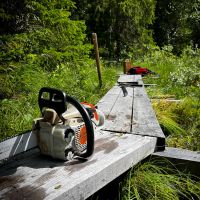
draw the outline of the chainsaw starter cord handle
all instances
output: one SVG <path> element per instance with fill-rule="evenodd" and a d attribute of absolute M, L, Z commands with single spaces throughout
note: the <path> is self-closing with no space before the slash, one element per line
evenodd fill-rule
<path fill-rule="evenodd" d="M 82 104 L 80 103 L 74 98 L 70 96 L 66 95 L 66 102 L 67 102 L 71 104 L 79 111 L 85 123 L 87 136 L 87 148 L 86 152 L 81 154 L 82 153 L 76 152 L 75 153 L 76 155 L 84 158 L 88 157 L 92 155 L 94 150 L 94 131 L 93 127 L 89 114 Z"/>

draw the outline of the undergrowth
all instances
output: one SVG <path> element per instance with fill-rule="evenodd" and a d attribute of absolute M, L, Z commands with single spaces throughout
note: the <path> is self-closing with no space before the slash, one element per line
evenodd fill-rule
<path fill-rule="evenodd" d="M 195 199 L 200 199 L 200 180 L 195 177 L 195 178 L 188 174 L 184 174 L 179 171 L 171 164 L 167 161 L 160 161 L 157 163 L 158 161 L 151 161 L 142 164 L 138 164 L 137 166 L 132 169 L 127 177 L 121 185 L 120 199 L 123 200 L 144 200 L 142 199 L 149 200 L 173 200 L 186 199 L 190 200 Z"/>
<path fill-rule="evenodd" d="M 65 91 L 69 95 L 74 97 L 80 101 L 86 101 L 94 104 L 113 86 L 116 81 L 117 77 L 116 68 L 112 67 L 102 67 L 102 75 L 103 83 L 102 87 L 99 87 L 97 74 L 95 65 L 92 61 L 90 64 L 86 63 L 80 63 L 73 66 L 69 65 L 62 65 L 58 67 L 53 71 L 51 73 L 40 68 L 35 66 L 23 66 L 16 70 L 13 75 L 13 79 L 9 80 L 10 82 L 4 83 L 12 86 L 11 91 L 12 97 L 4 99 L 0 101 L 0 139 L 15 135 L 31 129 L 32 120 L 40 115 L 37 99 L 39 91 L 41 87 L 51 87 L 59 89 Z"/>
<path fill-rule="evenodd" d="M 192 150 L 200 150 L 200 87 L 200 50 L 187 47 L 179 57 L 172 54 L 172 46 L 165 46 L 162 50 L 156 49 L 142 59 L 138 61 L 134 64 L 147 67 L 156 73 L 156 75 L 152 75 L 143 78 L 145 83 L 153 83 L 157 86 L 147 88 L 148 95 L 152 100 L 152 104 L 159 122 L 164 132 L 168 136 L 167 143 L 169 146 L 185 148 Z M 176 102 L 168 101 L 169 99 L 181 100 Z"/>

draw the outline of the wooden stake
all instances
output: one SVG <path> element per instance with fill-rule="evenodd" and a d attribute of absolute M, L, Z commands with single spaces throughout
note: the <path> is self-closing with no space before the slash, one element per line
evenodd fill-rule
<path fill-rule="evenodd" d="M 131 63 L 129 59 L 126 59 L 124 62 L 123 66 L 123 70 L 124 74 L 128 74 L 127 73 L 132 66 L 131 67 Z"/>
<path fill-rule="evenodd" d="M 102 79 L 101 72 L 100 61 L 99 54 L 98 45 L 97 34 L 96 33 L 92 33 L 92 35 L 94 47 L 96 60 L 97 69 L 99 82 L 99 85 L 101 88 L 102 84 Z"/>

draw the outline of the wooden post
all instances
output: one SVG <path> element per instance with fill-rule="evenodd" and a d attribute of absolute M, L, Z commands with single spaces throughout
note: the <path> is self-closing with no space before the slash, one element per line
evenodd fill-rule
<path fill-rule="evenodd" d="M 131 67 L 131 63 L 129 59 L 127 59 L 124 61 L 123 70 L 124 74 L 126 74 L 129 70 Z"/>
<path fill-rule="evenodd" d="M 100 65 L 100 61 L 99 54 L 98 45 L 97 34 L 96 33 L 92 33 L 92 35 L 94 47 L 96 60 L 97 69 L 99 82 L 99 85 L 101 88 L 102 84 L 101 69 Z"/>

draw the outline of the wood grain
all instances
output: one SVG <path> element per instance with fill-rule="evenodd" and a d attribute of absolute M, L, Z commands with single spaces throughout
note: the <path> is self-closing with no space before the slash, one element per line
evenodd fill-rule
<path fill-rule="evenodd" d="M 144 87 L 135 87 L 134 90 L 133 110 L 133 114 L 132 127 L 131 132 L 135 134 L 145 135 L 162 138 L 166 138 L 165 137 L 162 131 L 158 122 L 154 111 L 151 105 L 150 99 L 149 99 L 145 90 Z"/>
<path fill-rule="evenodd" d="M 74 160 L 67 162 L 62 162 L 54 160 L 53 159 L 35 154 L 30 157 L 25 157 L 14 163 L 10 163 L 6 167 L 2 168 L 1 167 L 0 178 L 1 185 L 0 186 L 0 198 L 7 198 L 13 194 L 21 196 L 25 195 L 28 199 L 26 192 L 28 190 L 30 197 L 41 199 L 85 199 L 110 182 L 153 152 L 156 144 L 156 138 L 146 137 L 131 135 L 115 134 L 102 131 L 96 134 L 95 145 L 95 153 L 88 161 Z"/>
<path fill-rule="evenodd" d="M 125 98 L 120 87 L 118 87 L 118 94 L 111 97 L 111 93 L 109 96 L 108 94 L 97 104 L 99 109 L 105 114 L 106 118 L 105 124 L 103 129 L 106 130 L 110 131 L 125 132 L 130 132 L 131 124 L 132 103 L 133 101 L 133 88 L 127 88 L 128 94 Z"/>
<path fill-rule="evenodd" d="M 28 150 L 37 146 L 37 140 L 36 135 L 31 132 L 27 132 L 29 133 L 22 134 L 9 139 L 4 141 L 0 143 L 0 160 L 6 159 L 14 156 L 20 153 Z"/>
<path fill-rule="evenodd" d="M 141 77 L 140 75 L 120 75 L 120 76 L 117 82 L 120 83 L 130 83 L 137 82 L 143 79 Z"/>

